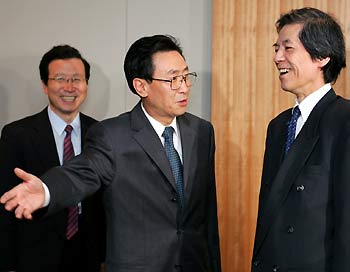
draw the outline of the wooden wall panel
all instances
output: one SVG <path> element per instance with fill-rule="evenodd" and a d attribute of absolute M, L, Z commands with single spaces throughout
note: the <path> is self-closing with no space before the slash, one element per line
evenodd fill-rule
<path fill-rule="evenodd" d="M 228 272 L 250 271 L 250 262 L 254 238 L 260 182 L 266 130 L 269 121 L 281 111 L 293 105 L 295 96 L 281 91 L 277 72 L 272 60 L 274 51 L 272 46 L 277 37 L 274 24 L 281 14 L 293 8 L 299 8 L 305 6 L 312 6 L 334 14 L 341 24 L 346 35 L 347 49 L 349 54 L 350 5 L 348 0 L 291 0 L 287 1 L 271 0 L 267 1 L 255 0 L 213 0 L 212 88 L 212 121 L 215 127 L 217 148 L 216 155 L 216 174 L 223 271 Z M 341 95 L 349 97 L 350 93 L 349 70 L 344 70 L 335 86 L 336 92 Z"/>

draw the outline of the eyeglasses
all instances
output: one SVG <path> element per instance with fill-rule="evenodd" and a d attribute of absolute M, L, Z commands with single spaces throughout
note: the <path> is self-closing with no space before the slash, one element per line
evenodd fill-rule
<path fill-rule="evenodd" d="M 69 78 L 62 76 L 58 76 L 53 78 L 48 78 L 48 80 L 52 80 L 56 82 L 61 85 L 63 85 L 67 83 L 71 82 L 73 86 L 77 86 L 84 82 L 85 81 L 86 83 L 86 79 L 79 76 L 76 76 Z"/>
<path fill-rule="evenodd" d="M 193 86 L 196 80 L 197 76 L 198 75 L 194 72 L 192 72 L 184 75 L 180 75 L 176 76 L 171 79 L 166 79 L 150 78 L 153 80 L 161 81 L 170 83 L 170 88 L 173 90 L 178 90 L 181 86 L 183 81 L 185 81 L 186 86 L 189 87 Z"/>

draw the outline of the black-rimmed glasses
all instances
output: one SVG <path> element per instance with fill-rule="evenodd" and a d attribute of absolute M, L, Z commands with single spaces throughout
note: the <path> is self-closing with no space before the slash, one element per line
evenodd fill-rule
<path fill-rule="evenodd" d="M 180 75 L 170 78 L 172 79 L 168 79 L 150 78 L 153 80 L 161 81 L 170 83 L 170 88 L 173 90 L 178 90 L 181 86 L 183 81 L 185 81 L 186 86 L 189 87 L 193 86 L 196 80 L 197 76 L 198 75 L 194 72 L 189 73 L 184 75 Z"/>

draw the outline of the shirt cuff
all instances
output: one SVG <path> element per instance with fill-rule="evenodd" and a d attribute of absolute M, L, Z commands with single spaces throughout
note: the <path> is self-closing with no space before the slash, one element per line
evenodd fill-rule
<path fill-rule="evenodd" d="M 47 207 L 49 205 L 50 201 L 50 193 L 46 184 L 44 183 L 42 183 L 42 184 L 44 188 L 45 193 L 45 197 L 44 202 L 42 208 Z"/>

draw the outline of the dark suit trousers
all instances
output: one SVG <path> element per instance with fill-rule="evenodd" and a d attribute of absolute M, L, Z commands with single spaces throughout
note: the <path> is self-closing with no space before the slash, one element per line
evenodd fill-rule
<path fill-rule="evenodd" d="M 65 241 L 62 259 L 61 266 L 59 270 L 61 272 L 94 272 L 99 271 L 99 262 L 92 262 L 92 260 L 97 257 L 93 256 L 89 256 L 89 252 L 91 252 L 91 249 L 89 250 L 87 241 L 84 238 L 83 232 L 86 231 L 81 229 L 81 224 L 79 224 L 80 228 L 78 232 L 69 240 Z M 81 223 L 81 218 L 79 220 Z"/>

